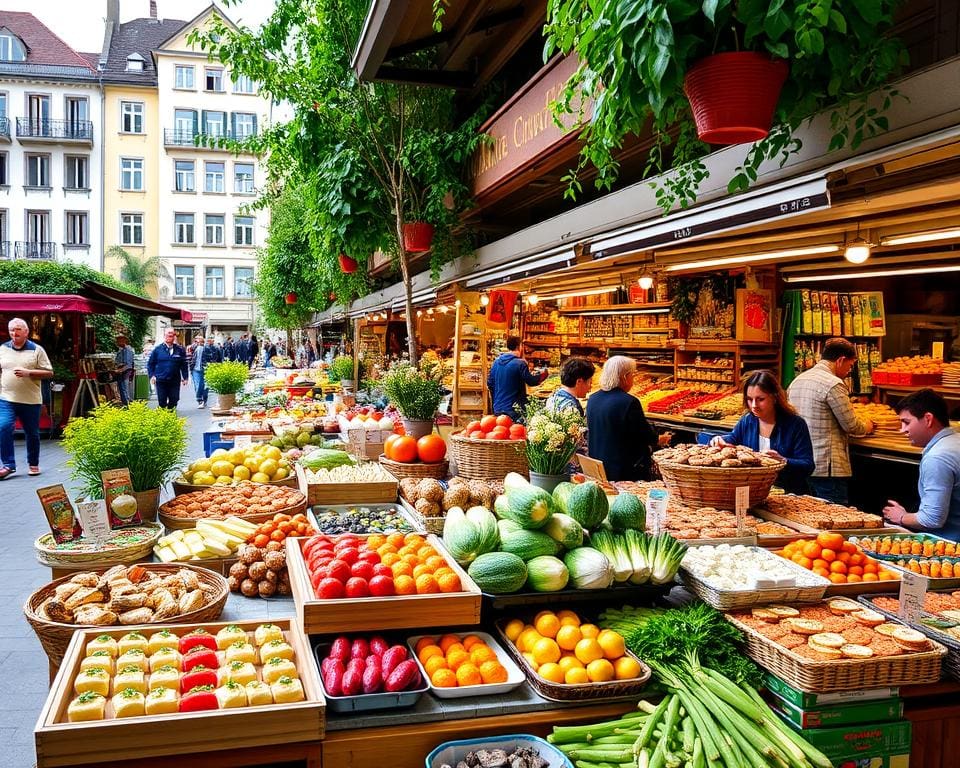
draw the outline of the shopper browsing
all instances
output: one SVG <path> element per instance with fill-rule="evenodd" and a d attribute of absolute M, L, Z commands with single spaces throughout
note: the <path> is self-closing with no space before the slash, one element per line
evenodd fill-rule
<path fill-rule="evenodd" d="M 40 446 L 39 425 L 42 403 L 41 379 L 53 377 L 52 366 L 45 350 L 39 345 L 29 340 L 29 326 L 22 318 L 14 318 L 8 322 L 9 340 L 0 345 L 0 480 L 6 480 L 16 472 L 14 433 L 16 419 L 20 420 L 25 436 L 27 455 L 28 475 L 40 475 L 39 458 Z"/>
<path fill-rule="evenodd" d="M 488 377 L 487 384 L 493 401 L 493 411 L 495 415 L 509 415 L 514 421 L 521 419 L 528 399 L 526 387 L 540 384 L 547 377 L 547 371 L 532 373 L 529 369 L 528 363 L 522 358 L 521 341 L 518 336 L 509 336 L 506 343 L 508 351 L 502 354 L 493 362 Z"/>
<path fill-rule="evenodd" d="M 147 370 L 151 384 L 155 385 L 159 407 L 175 410 L 180 397 L 180 388 L 186 385 L 189 375 L 187 353 L 183 346 L 175 342 L 175 331 L 171 328 L 165 331 L 163 343 L 156 346 L 148 357 Z"/>
<path fill-rule="evenodd" d="M 803 494 L 807 492 L 807 481 L 814 468 L 813 448 L 807 424 L 797 413 L 775 375 L 770 370 L 758 370 L 749 373 L 743 384 L 743 403 L 746 410 L 731 432 L 713 437 L 703 434 L 698 438 L 698 442 L 707 442 L 711 445 L 743 445 L 772 457 L 785 460 L 788 464 L 777 476 L 776 484 L 789 493 Z"/>
<path fill-rule="evenodd" d="M 824 344 L 821 359 L 815 366 L 799 375 L 789 386 L 788 393 L 790 401 L 807 424 L 813 447 L 814 469 L 809 481 L 810 490 L 816 496 L 841 504 L 848 503 L 849 479 L 852 473 L 849 455 L 849 436 L 862 436 L 874 431 L 873 421 L 858 417 L 851 406 L 848 389 L 843 380 L 850 374 L 857 361 L 856 347 L 848 340 L 841 338 L 830 338 Z"/>
<path fill-rule="evenodd" d="M 901 400 L 897 407 L 901 423 L 901 433 L 906 434 L 912 444 L 923 448 L 920 464 L 918 486 L 920 501 L 917 513 L 910 513 L 898 502 L 889 500 L 882 514 L 894 524 L 917 530 L 933 531 L 954 541 L 960 540 L 960 432 L 950 427 L 946 400 L 930 389 L 922 389 Z"/>
<path fill-rule="evenodd" d="M 584 415 L 584 409 L 580 402 L 589 393 L 596 367 L 590 362 L 579 357 L 571 357 L 562 364 L 560 374 L 561 386 L 550 395 L 545 405 L 548 410 L 557 410 L 572 409 L 577 411 L 580 415 Z"/>
<path fill-rule="evenodd" d="M 129 382 L 134 378 L 134 355 L 132 347 L 128 345 L 126 336 L 121 334 L 116 337 L 117 349 L 114 360 L 114 377 L 117 384 L 119 398 L 123 406 L 128 405 L 130 400 L 129 389 Z"/>
<path fill-rule="evenodd" d="M 204 340 L 201 336 L 195 344 L 192 361 L 192 373 L 198 410 L 206 407 L 209 391 L 205 382 L 205 368 L 211 363 L 222 362 L 221 353 L 214 344 L 213 337 Z"/>

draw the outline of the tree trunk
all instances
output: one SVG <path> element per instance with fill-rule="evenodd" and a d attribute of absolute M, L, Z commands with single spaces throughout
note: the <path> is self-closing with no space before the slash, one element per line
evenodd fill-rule
<path fill-rule="evenodd" d="M 417 343 L 415 331 L 416 327 L 416 318 L 412 301 L 412 288 L 408 256 L 404 243 L 403 230 L 403 220 L 402 215 L 397 215 L 397 228 L 399 260 L 404 287 L 406 314 L 406 322 L 408 337 L 408 350 L 411 363 L 416 366 L 418 360 L 417 349 Z"/>

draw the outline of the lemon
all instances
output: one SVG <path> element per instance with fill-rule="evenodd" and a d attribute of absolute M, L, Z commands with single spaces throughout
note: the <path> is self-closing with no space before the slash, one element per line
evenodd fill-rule
<path fill-rule="evenodd" d="M 278 461 L 282 458 L 282 453 L 280 449 L 274 446 L 267 446 L 264 451 L 265 455 L 274 460 Z"/>
<path fill-rule="evenodd" d="M 233 476 L 236 479 L 241 481 L 244 480 L 249 480 L 252 474 L 250 469 L 244 465 L 241 464 L 234 467 Z"/>
<path fill-rule="evenodd" d="M 549 682 L 558 683 L 563 683 L 565 676 L 557 663 L 547 662 L 538 667 L 537 674 Z"/>
<path fill-rule="evenodd" d="M 596 638 L 601 630 L 594 624 L 582 624 L 580 627 L 581 633 L 584 638 Z"/>
<path fill-rule="evenodd" d="M 268 477 L 272 477 L 279 467 L 278 466 L 277 461 L 271 458 L 272 459 L 265 459 L 260 465 L 258 469 L 259 472 L 268 476 Z"/>
<path fill-rule="evenodd" d="M 594 639 L 585 637 L 577 643 L 574 651 L 577 658 L 585 664 L 604 658 L 603 650 L 599 643 Z"/>
<path fill-rule="evenodd" d="M 524 623 L 518 619 L 514 619 L 507 624 L 504 631 L 508 639 L 516 644 L 517 639 L 524 628 Z"/>
<path fill-rule="evenodd" d="M 207 486 L 214 485 L 215 479 L 211 473 L 207 472 L 199 472 L 194 475 L 193 482 L 194 484 Z"/>
<path fill-rule="evenodd" d="M 212 474 L 216 477 L 224 477 L 222 476 L 232 477 L 234 468 L 233 464 L 225 460 L 223 460 L 214 462 L 211 468 Z"/>
<path fill-rule="evenodd" d="M 629 656 L 624 656 L 614 661 L 614 669 L 616 679 L 621 680 L 631 679 L 639 677 L 641 673 L 641 666 L 637 660 Z"/>
<path fill-rule="evenodd" d="M 288 460 L 284 458 L 281 458 L 278 462 L 279 467 L 282 468 L 289 468 L 290 464 Z"/>
<path fill-rule="evenodd" d="M 205 472 L 210 471 L 212 464 L 209 458 L 202 458 L 193 462 L 190 466 L 190 470 L 194 472 L 202 471 Z"/>
<path fill-rule="evenodd" d="M 245 451 L 241 448 L 233 448 L 227 453 L 226 459 L 235 465 L 242 464 L 246 456 Z"/>
<path fill-rule="evenodd" d="M 554 663 L 558 662 L 561 656 L 560 648 L 554 640 L 550 638 L 544 637 L 535 642 L 531 651 L 538 664 Z"/>
<path fill-rule="evenodd" d="M 257 472 L 259 469 L 260 461 L 256 458 L 251 456 L 244 460 L 243 465 L 248 468 L 252 472 Z"/>
<path fill-rule="evenodd" d="M 259 483 L 266 483 L 270 481 L 270 477 L 262 472 L 255 472 L 250 479 L 254 482 Z"/>
<path fill-rule="evenodd" d="M 527 662 L 535 669 L 538 668 L 534 658 L 532 654 L 527 652 L 522 653 L 522 655 Z"/>
<path fill-rule="evenodd" d="M 288 468 L 280 466 L 272 476 L 272 480 L 279 480 L 284 479 L 289 476 L 289 470 Z"/>
<path fill-rule="evenodd" d="M 542 638 L 533 626 L 526 626 L 521 632 L 516 641 L 517 648 L 522 652 L 527 652 L 531 650 L 535 641 Z"/>
<path fill-rule="evenodd" d="M 550 638 L 555 638 L 560 628 L 560 622 L 557 616 L 551 612 L 543 612 L 535 620 L 534 624 L 538 632 L 545 637 Z"/>
<path fill-rule="evenodd" d="M 219 448 L 214 450 L 211 454 L 210 459 L 214 459 L 226 456 L 228 452 L 225 448 Z"/>
<path fill-rule="evenodd" d="M 558 664 L 565 673 L 573 668 L 585 668 L 581 661 L 573 655 L 563 655 L 559 661 Z"/>
<path fill-rule="evenodd" d="M 587 663 L 586 672 L 591 682 L 606 682 L 614 679 L 615 672 L 613 664 L 609 660 L 601 658 Z"/>

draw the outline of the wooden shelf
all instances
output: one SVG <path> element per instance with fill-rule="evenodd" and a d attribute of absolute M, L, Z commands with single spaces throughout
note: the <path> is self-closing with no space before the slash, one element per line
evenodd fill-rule
<path fill-rule="evenodd" d="M 585 312 L 606 312 L 613 313 L 642 310 L 664 309 L 668 309 L 672 306 L 672 302 L 656 302 L 658 303 L 635 304 L 602 305 L 596 306 L 588 306 L 557 310 L 561 314 L 581 314 Z"/>

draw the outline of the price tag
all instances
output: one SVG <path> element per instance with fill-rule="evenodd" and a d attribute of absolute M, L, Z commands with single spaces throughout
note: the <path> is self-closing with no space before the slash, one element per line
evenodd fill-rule
<path fill-rule="evenodd" d="M 577 460 L 583 472 L 583 474 L 593 480 L 601 482 L 607 482 L 607 479 L 603 462 L 589 457 L 582 454 L 575 454 Z"/>
<path fill-rule="evenodd" d="M 666 518 L 669 499 L 669 492 L 662 489 L 651 489 L 647 495 L 646 506 L 649 526 L 654 536 L 658 536 L 661 532 Z"/>
<path fill-rule="evenodd" d="M 736 488 L 735 493 L 735 509 L 737 532 L 737 536 L 741 537 L 745 535 L 745 517 L 750 504 L 750 486 L 741 486 Z"/>
<path fill-rule="evenodd" d="M 899 594 L 899 607 L 898 616 L 904 621 L 908 623 L 916 622 L 921 616 L 928 584 L 928 579 L 911 572 L 901 572 L 901 586 Z"/>
<path fill-rule="evenodd" d="M 932 354 L 933 359 L 943 361 L 944 359 L 944 342 L 940 341 L 932 343 Z"/>
<path fill-rule="evenodd" d="M 109 515 L 107 509 L 106 500 L 94 500 L 77 503 L 77 511 L 85 537 L 92 539 L 99 545 L 104 545 L 110 539 L 112 534 Z"/>
<path fill-rule="evenodd" d="M 252 436 L 247 434 L 248 435 L 236 435 L 234 438 L 234 448 L 244 448 L 252 446 Z"/>

